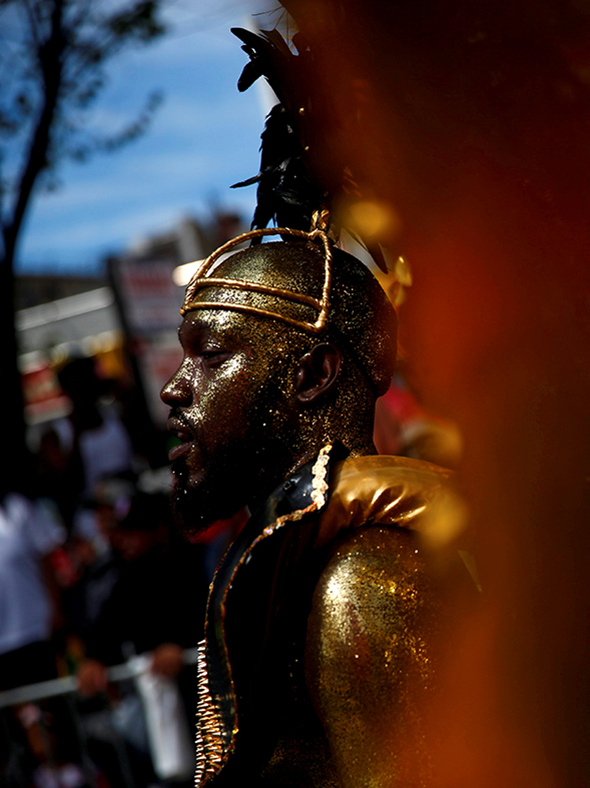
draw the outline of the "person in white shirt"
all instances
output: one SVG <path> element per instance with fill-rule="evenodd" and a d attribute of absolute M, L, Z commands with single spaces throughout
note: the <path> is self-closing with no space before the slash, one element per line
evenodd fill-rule
<path fill-rule="evenodd" d="M 0 499 L 0 689 L 41 680 L 50 669 L 47 665 L 47 646 L 58 611 L 57 600 L 48 559 L 51 552 L 63 542 L 66 535 L 65 530 L 47 503 L 32 500 L 17 492 L 6 492 Z"/>

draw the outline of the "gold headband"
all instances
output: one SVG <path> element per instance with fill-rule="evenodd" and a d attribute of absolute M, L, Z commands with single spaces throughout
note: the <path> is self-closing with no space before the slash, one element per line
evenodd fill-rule
<path fill-rule="evenodd" d="M 232 310 L 279 320 L 315 334 L 319 333 L 326 325 L 330 303 L 330 294 L 332 278 L 332 253 L 330 241 L 324 229 L 317 226 L 324 217 L 320 215 L 316 220 L 316 227 L 309 232 L 288 228 L 261 228 L 244 233 L 224 244 L 212 253 L 195 273 L 187 286 L 183 305 L 180 311 L 182 317 L 190 310 L 210 308 Z M 243 242 L 253 239 L 273 235 L 288 236 L 321 242 L 324 250 L 324 281 L 320 300 L 304 294 L 264 284 L 233 279 L 209 277 L 207 275 L 216 261 L 224 254 Z M 314 323 L 300 320 L 275 312 L 245 304 L 210 301 L 194 301 L 196 292 L 203 287 L 220 287 L 260 293 L 278 297 L 310 306 L 318 310 L 318 316 Z"/>

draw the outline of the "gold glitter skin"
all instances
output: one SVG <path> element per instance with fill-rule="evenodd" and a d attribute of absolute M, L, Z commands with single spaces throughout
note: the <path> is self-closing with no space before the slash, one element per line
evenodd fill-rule
<path fill-rule="evenodd" d="M 268 319 L 275 325 L 281 322 L 291 325 L 310 336 L 344 342 L 346 352 L 354 358 L 378 396 L 387 390 L 395 361 L 396 316 L 393 308 L 373 275 L 356 259 L 329 244 L 325 234 L 320 232 L 317 239 L 314 235 L 308 240 L 264 243 L 239 251 L 215 265 L 219 249 L 206 261 L 187 286 L 185 300 L 180 313 L 184 316 L 192 310 L 226 309 Z M 310 234 L 300 233 L 309 239 Z M 296 231 L 284 230 L 294 235 Z M 281 233 L 281 229 L 272 232 Z"/>
<path fill-rule="evenodd" d="M 185 497 L 192 528 L 197 529 L 215 520 L 228 517 L 247 504 L 255 506 L 254 496 L 265 496 L 301 459 L 303 444 L 293 453 L 300 427 L 296 406 L 295 380 L 298 358 L 308 350 L 309 341 L 284 327 L 279 329 L 268 321 L 224 310 L 193 310 L 185 316 L 179 334 L 184 356 L 181 365 L 163 389 L 162 398 L 171 408 L 170 422 L 185 438 L 180 456 L 172 455 L 175 478 L 174 493 L 182 505 Z"/>
<path fill-rule="evenodd" d="M 306 666 L 310 691 L 330 744 L 332 756 L 343 788 L 353 788 L 420 785 L 428 778 L 428 752 L 423 743 L 422 716 L 433 673 L 429 646 L 433 631 L 431 590 L 427 581 L 428 575 L 411 534 L 383 527 L 371 526 L 357 531 L 335 551 L 316 588 L 308 628 Z"/>
<path fill-rule="evenodd" d="M 328 498 L 325 476 L 330 447 L 323 448 L 313 466 L 312 502 L 307 509 L 276 518 L 244 550 L 223 590 L 223 610 L 231 610 L 232 587 L 240 572 L 248 567 L 262 543 L 302 528 L 304 534 L 311 514 L 319 513 L 318 529 L 314 529 L 313 546 L 316 551 L 332 546 L 314 591 L 311 611 L 306 626 L 305 661 L 306 684 L 326 737 L 319 737 L 313 726 L 283 730 L 279 720 L 273 721 L 279 738 L 262 776 L 272 785 L 296 784 L 305 788 L 389 788 L 428 785 L 429 754 L 424 732 L 424 709 L 432 698 L 436 640 L 443 628 L 441 592 L 418 535 L 431 510 L 446 509 L 452 517 L 457 498 L 446 471 L 418 461 L 403 458 L 366 456 L 347 459 L 336 467 Z M 202 709 L 198 750 L 199 780 L 215 775 L 229 756 L 239 731 L 239 724 L 222 735 L 215 699 L 210 696 L 208 708 Z"/>

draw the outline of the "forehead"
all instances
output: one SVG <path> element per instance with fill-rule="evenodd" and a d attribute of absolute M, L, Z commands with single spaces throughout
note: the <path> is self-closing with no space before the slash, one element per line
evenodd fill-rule
<path fill-rule="evenodd" d="M 204 347 L 206 343 L 221 344 L 234 348 L 241 347 L 265 346 L 271 347 L 279 333 L 279 328 L 269 320 L 260 319 L 250 315 L 228 310 L 221 308 L 208 308 L 187 311 L 179 328 L 179 337 L 182 343 L 198 344 Z"/>
<path fill-rule="evenodd" d="M 247 329 L 243 324 L 242 315 L 232 314 L 227 310 L 217 309 L 200 309 L 188 311 L 184 316 L 178 332 L 181 336 L 187 334 L 206 337 L 220 336 L 237 337 Z"/>

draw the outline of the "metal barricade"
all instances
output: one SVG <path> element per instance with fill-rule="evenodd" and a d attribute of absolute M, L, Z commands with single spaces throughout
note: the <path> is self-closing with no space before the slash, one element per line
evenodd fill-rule
<path fill-rule="evenodd" d="M 57 699 L 66 705 L 72 721 L 74 733 L 80 754 L 80 765 L 87 785 L 98 788 L 110 787 L 110 782 L 96 782 L 97 768 L 88 751 L 88 731 L 84 724 L 78 703 L 78 683 L 75 676 L 68 676 L 20 687 L 0 692 L 0 739 L 4 739 L 8 747 L 9 774 L 0 775 L 0 787 L 14 788 L 29 787 L 30 783 L 23 773 L 19 775 L 19 760 L 22 756 L 22 745 L 12 739 L 9 722 L 10 710 Z M 118 783 L 123 788 L 144 788 L 136 782 L 125 743 L 113 725 L 110 742 L 121 779 Z M 132 659 L 125 663 L 107 668 L 108 683 L 114 685 L 139 680 L 148 669 L 149 661 L 146 654 Z M 186 665 L 194 665 L 197 661 L 197 648 L 184 650 L 184 661 Z M 114 710 L 107 706 L 104 715 L 109 715 Z"/>

